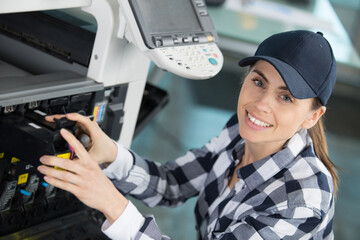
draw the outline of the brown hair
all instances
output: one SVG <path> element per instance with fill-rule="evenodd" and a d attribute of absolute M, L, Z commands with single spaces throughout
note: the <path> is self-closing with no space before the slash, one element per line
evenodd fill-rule
<path fill-rule="evenodd" d="M 334 189 L 335 197 L 337 192 L 339 179 L 336 169 L 337 167 L 333 164 L 328 155 L 328 149 L 325 134 L 323 121 L 322 116 L 317 123 L 311 128 L 308 131 L 309 134 L 313 141 L 314 148 L 316 156 L 319 158 L 326 167 L 330 173 L 332 177 L 334 186 Z M 322 105 L 319 99 L 315 98 L 313 102 L 312 109 L 314 110 L 320 108 Z"/>

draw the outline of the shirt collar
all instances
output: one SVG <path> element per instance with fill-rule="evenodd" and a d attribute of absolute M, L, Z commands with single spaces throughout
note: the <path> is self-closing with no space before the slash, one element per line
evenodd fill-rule
<path fill-rule="evenodd" d="M 275 153 L 262 159 L 238 169 L 237 174 L 238 178 L 243 179 L 251 191 L 261 184 L 265 182 L 278 173 L 291 163 L 300 153 L 305 147 L 312 143 L 311 139 L 308 135 L 306 129 L 302 129 L 287 141 L 282 150 Z M 244 152 L 245 141 L 243 139 L 235 146 L 233 154 L 240 160 Z"/>

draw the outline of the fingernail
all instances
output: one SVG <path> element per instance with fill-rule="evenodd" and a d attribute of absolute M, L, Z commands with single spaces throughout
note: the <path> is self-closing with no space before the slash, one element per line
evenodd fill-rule
<path fill-rule="evenodd" d="M 45 161 L 45 157 L 41 157 L 40 160 L 40 162 L 44 163 Z"/>
<path fill-rule="evenodd" d="M 46 169 L 42 166 L 39 166 L 38 169 L 40 172 L 44 172 L 45 170 Z"/>
<path fill-rule="evenodd" d="M 46 176 L 44 176 L 44 180 L 48 182 L 50 179 L 50 177 Z"/>
<path fill-rule="evenodd" d="M 68 132 L 69 131 L 64 128 L 63 127 L 60 131 L 64 134 L 67 134 Z"/>

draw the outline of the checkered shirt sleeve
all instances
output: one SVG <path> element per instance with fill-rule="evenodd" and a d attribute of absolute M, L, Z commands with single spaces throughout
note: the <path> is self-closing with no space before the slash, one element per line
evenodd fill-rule
<path fill-rule="evenodd" d="M 162 165 L 140 157 L 132 152 L 134 159 L 134 164 L 128 176 L 123 179 L 113 179 L 114 183 L 124 194 L 128 193 L 144 202 L 149 206 L 178 206 L 191 197 L 198 196 L 198 200 L 195 210 L 198 234 L 198 239 L 333 239 L 332 227 L 334 212 L 334 205 L 332 181 L 330 174 L 314 153 L 312 142 L 306 131 L 302 130 L 291 138 L 281 151 L 241 168 L 236 171 L 239 180 L 235 186 L 224 195 L 228 181 L 244 151 L 244 141 L 238 134 L 238 122 L 235 114 L 230 120 L 218 137 L 214 138 L 202 148 L 192 150 L 174 161 L 170 161 Z M 152 216 L 148 216 L 136 239 L 170 239 L 162 235 Z"/>
<path fill-rule="evenodd" d="M 173 161 L 169 161 L 163 165 L 143 158 L 132 152 L 134 159 L 134 164 L 128 175 L 125 179 L 117 180 L 113 180 L 114 185 L 119 187 L 120 191 L 125 194 L 129 194 L 141 200 L 149 206 L 152 207 L 157 205 L 174 207 L 180 205 L 188 199 L 197 195 L 205 187 L 205 181 L 208 177 L 209 172 L 213 172 L 213 164 L 217 161 L 219 152 L 223 151 L 231 141 L 231 133 L 228 129 L 232 123 L 230 121 L 217 138 L 212 138 L 204 147 L 197 149 L 192 149 L 183 156 Z"/>

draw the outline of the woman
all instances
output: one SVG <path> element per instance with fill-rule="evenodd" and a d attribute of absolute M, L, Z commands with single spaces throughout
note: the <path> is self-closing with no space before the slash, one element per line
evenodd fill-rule
<path fill-rule="evenodd" d="M 115 189 L 114 185 L 123 193 L 128 193 L 150 205 L 177 206 L 193 196 L 199 196 L 195 211 L 199 239 L 333 239 L 332 225 L 334 214 L 334 196 L 336 192 L 338 178 L 334 167 L 327 155 L 326 143 L 322 126 L 321 119 L 326 110 L 326 105 L 335 83 L 336 73 L 336 63 L 330 46 L 322 34 L 308 31 L 293 31 L 273 35 L 261 43 L 255 55 L 241 60 L 239 66 L 250 66 L 239 96 L 237 112 L 228 122 L 220 134 L 200 149 L 193 149 L 184 156 L 162 165 L 142 158 L 109 139 L 98 126 L 87 118 L 76 114 L 66 114 L 67 118 L 78 122 L 79 126 L 91 137 L 92 144 L 88 152 L 76 138 L 65 130 L 60 131 L 62 135 L 76 151 L 78 159 L 72 161 L 44 155 L 40 160 L 43 164 L 38 170 L 43 173 L 47 182 L 72 193 L 87 205 L 103 212 L 107 219 L 101 229 L 112 239 L 164 239 L 155 223 L 153 217 L 143 217 L 132 204 L 120 192 Z M 105 162 L 112 163 L 102 171 L 97 165 Z M 60 171 L 48 166 L 57 166 L 69 171 Z"/>

